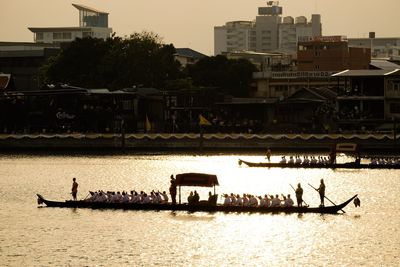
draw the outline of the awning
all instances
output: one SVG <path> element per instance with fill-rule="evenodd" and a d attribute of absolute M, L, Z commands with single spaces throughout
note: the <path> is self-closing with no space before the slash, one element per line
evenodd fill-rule
<path fill-rule="evenodd" d="M 193 186 L 208 187 L 212 187 L 216 185 L 219 185 L 218 181 L 217 176 L 212 174 L 198 173 L 185 173 L 181 174 L 177 174 L 176 177 L 176 185 L 179 186 Z"/>

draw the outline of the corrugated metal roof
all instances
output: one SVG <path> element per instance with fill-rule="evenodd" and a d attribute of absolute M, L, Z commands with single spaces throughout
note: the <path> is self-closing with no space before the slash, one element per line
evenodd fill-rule
<path fill-rule="evenodd" d="M 382 60 L 372 59 L 370 65 L 376 68 L 384 70 L 389 70 L 400 69 L 400 65 L 394 63 L 386 60 Z"/>
<path fill-rule="evenodd" d="M 332 77 L 364 77 L 366 76 L 375 77 L 373 76 L 377 77 L 382 76 L 380 77 L 391 75 L 400 75 L 400 69 L 389 70 L 383 69 L 385 70 L 347 70 L 337 73 L 333 74 Z"/>

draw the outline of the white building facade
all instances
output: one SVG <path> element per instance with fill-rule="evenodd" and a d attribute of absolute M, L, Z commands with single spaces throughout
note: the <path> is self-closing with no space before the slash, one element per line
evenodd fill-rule
<path fill-rule="evenodd" d="M 258 11 L 258 15 L 254 21 L 236 21 L 228 22 L 224 25 L 214 27 L 214 54 L 217 55 L 224 52 L 241 51 L 252 51 L 265 53 L 268 52 L 283 52 L 295 55 L 297 50 L 297 40 L 302 37 L 322 36 L 321 16 L 317 14 L 312 15 L 311 22 L 307 22 L 306 18 L 302 16 L 295 19 L 291 17 L 286 17 L 282 19 L 282 8 L 276 2 L 268 1 L 266 7 L 259 7 Z"/>
<path fill-rule="evenodd" d="M 106 39 L 110 37 L 112 32 L 112 29 L 108 27 L 108 13 L 96 10 L 92 8 L 83 5 L 71 4 L 79 10 L 79 27 L 28 27 L 29 30 L 34 33 L 34 42 L 39 43 L 53 43 L 57 44 L 65 42 L 70 42 L 78 38 L 83 38 L 88 37 Z"/>
<path fill-rule="evenodd" d="M 400 37 L 387 37 L 381 38 L 383 37 L 376 38 L 374 32 L 370 32 L 368 38 L 348 38 L 349 46 L 358 47 L 366 47 L 371 49 L 371 58 L 385 58 L 398 61 L 400 60 Z"/>

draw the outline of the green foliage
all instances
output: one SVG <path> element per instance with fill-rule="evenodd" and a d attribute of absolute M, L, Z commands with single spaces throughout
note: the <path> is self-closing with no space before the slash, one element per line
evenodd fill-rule
<path fill-rule="evenodd" d="M 116 89 L 138 85 L 153 87 L 162 87 L 167 80 L 176 79 L 180 74 L 179 70 L 180 64 L 174 59 L 175 47 L 171 44 L 167 45 L 162 43 L 160 38 L 156 34 L 148 32 L 133 33 L 129 38 L 113 37 L 106 40 L 90 38 L 77 39 L 64 48 L 57 57 L 50 59 L 48 63 L 42 67 L 42 72 L 47 83 L 56 83 L 60 82 L 83 87 L 94 88 L 99 88 L 103 87 L 107 88 Z"/>
<path fill-rule="evenodd" d="M 227 93 L 237 97 L 245 97 L 249 95 L 249 91 L 252 78 L 252 74 L 256 69 L 252 63 L 244 59 L 228 59 L 224 56 L 219 55 L 214 57 L 207 57 L 202 59 L 192 66 L 188 67 L 188 74 L 193 80 L 194 85 L 212 87 L 219 87 Z"/>

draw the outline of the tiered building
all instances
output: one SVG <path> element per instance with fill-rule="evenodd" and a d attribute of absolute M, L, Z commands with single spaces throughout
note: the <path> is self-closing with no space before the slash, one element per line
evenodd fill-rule
<path fill-rule="evenodd" d="M 297 39 L 304 37 L 313 37 L 322 35 L 322 31 L 321 18 L 319 14 L 313 14 L 310 22 L 308 22 L 306 17 L 302 16 L 295 18 L 289 16 L 282 18 L 282 7 L 276 2 L 272 1 L 268 1 L 266 7 L 259 7 L 258 11 L 258 15 L 254 21 L 231 21 L 222 26 L 218 26 L 214 27 L 214 54 L 217 55 L 226 52 L 239 51 L 272 52 L 283 52 L 295 55 L 297 50 Z"/>
<path fill-rule="evenodd" d="M 112 29 L 108 27 L 108 13 L 104 12 L 85 6 L 76 4 L 71 4 L 79 10 L 79 27 L 28 27 L 29 30 L 34 33 L 34 42 L 39 43 L 57 43 L 70 42 L 78 38 L 90 37 L 106 39 L 111 36 Z"/>

